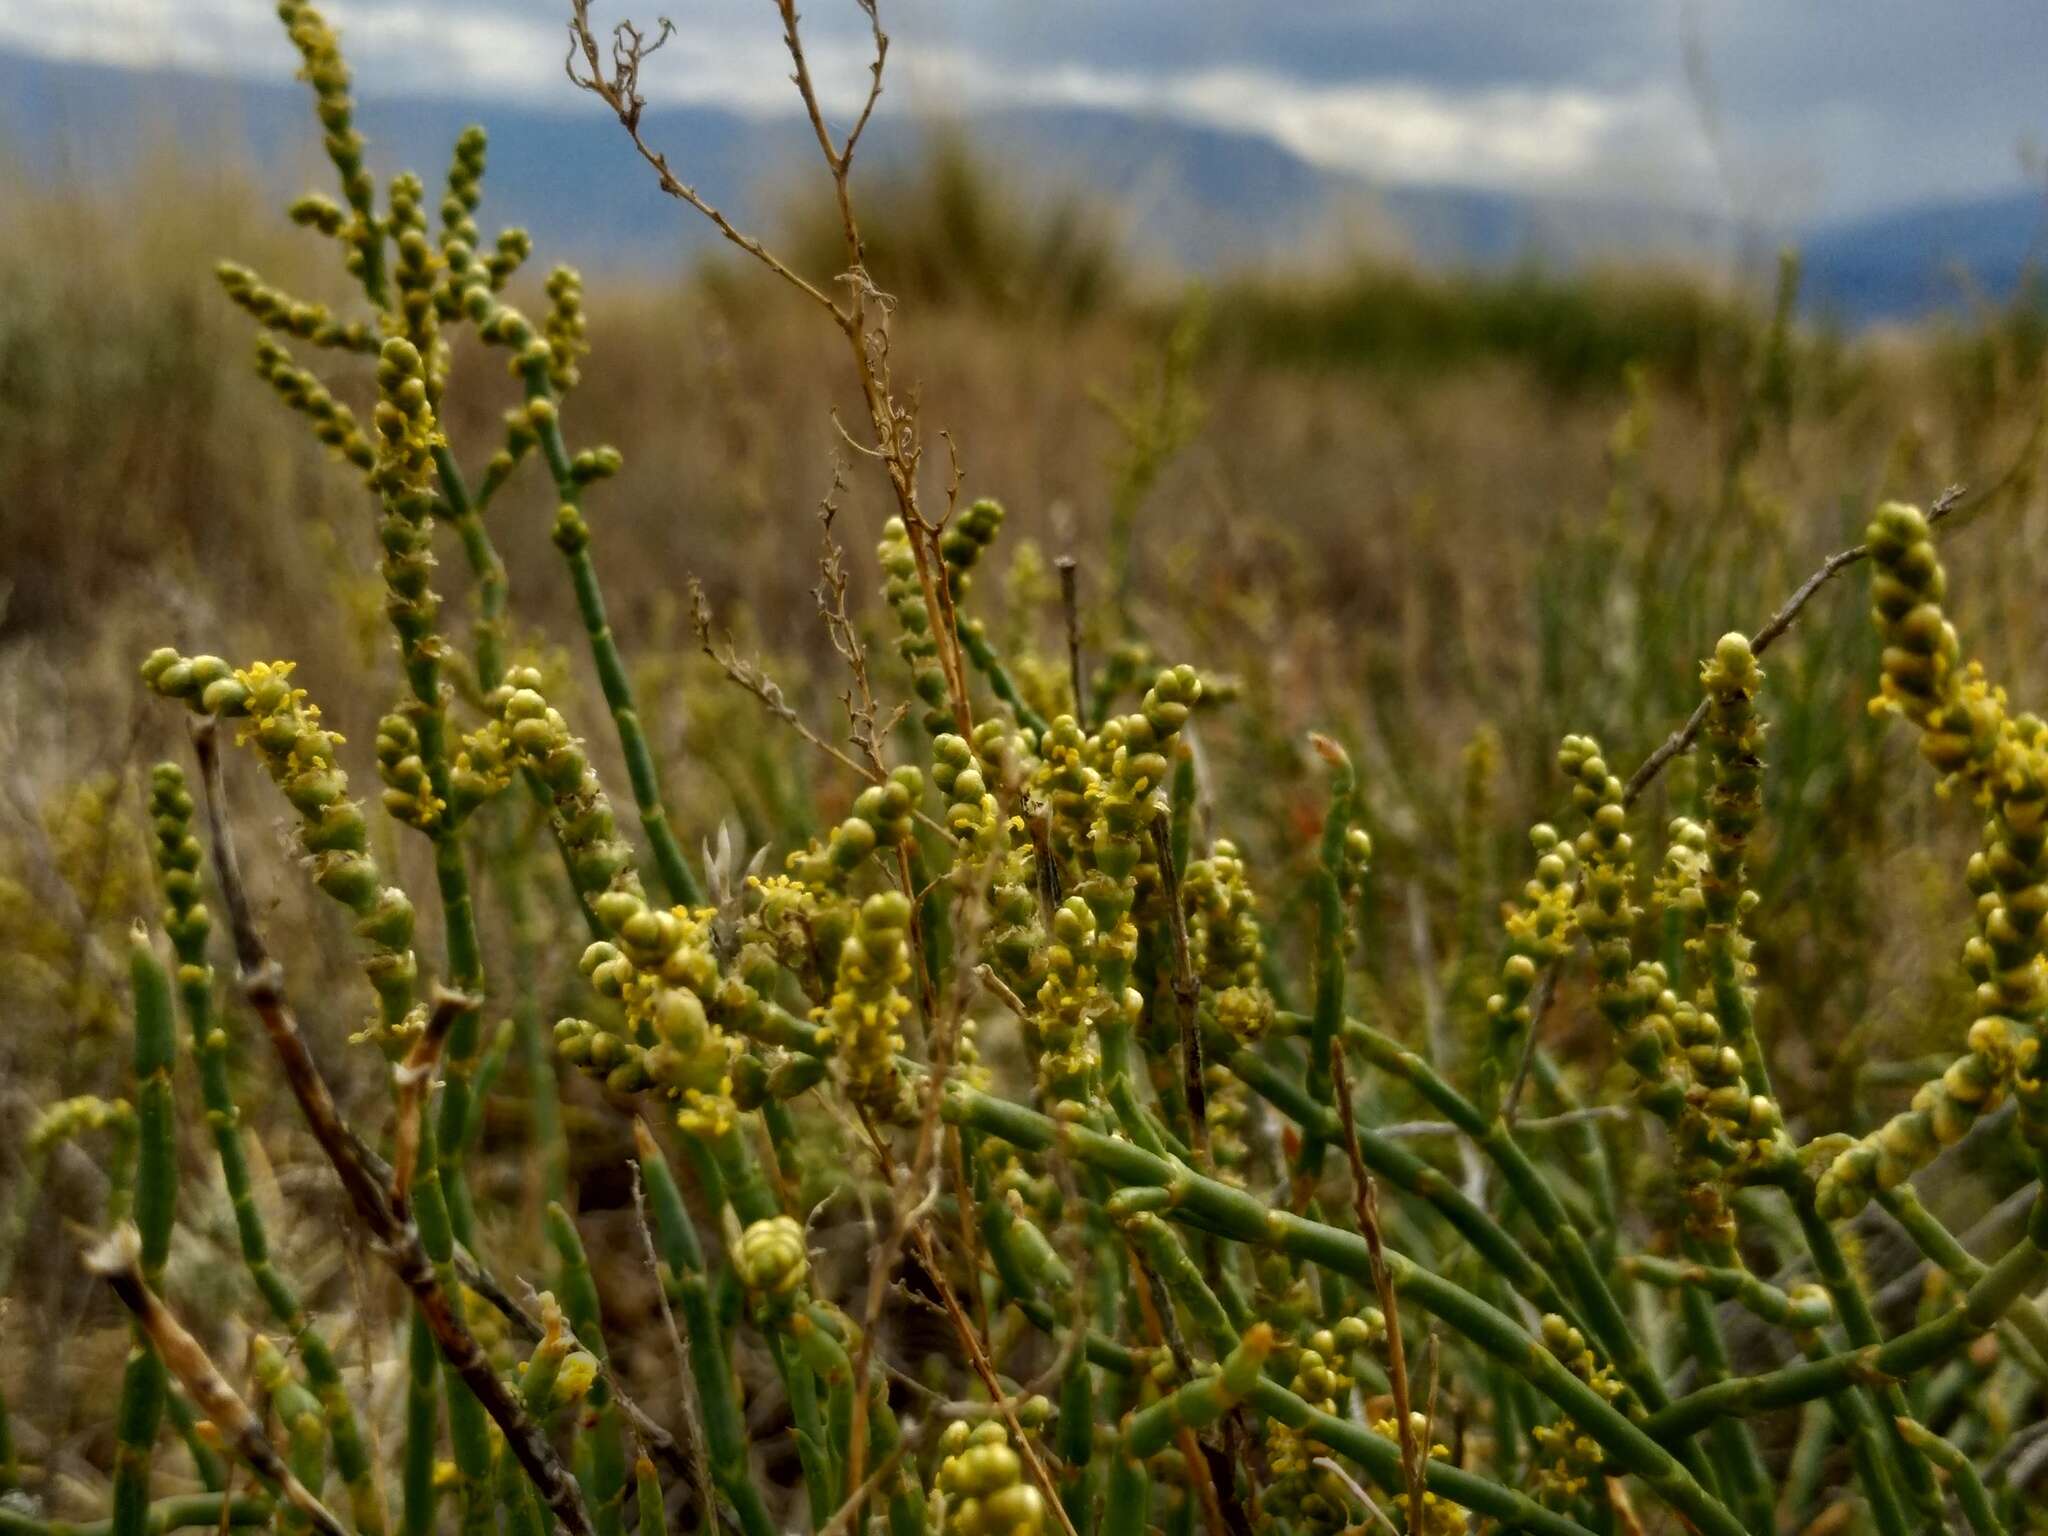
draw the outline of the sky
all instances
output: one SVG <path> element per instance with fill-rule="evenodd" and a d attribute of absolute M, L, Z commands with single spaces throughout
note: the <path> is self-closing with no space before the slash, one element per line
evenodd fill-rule
<path fill-rule="evenodd" d="M 2048 5 L 2039 0 L 1234 0 L 880 0 L 891 46 L 885 110 L 971 116 L 980 107 L 1077 104 L 1204 124 L 1270 139 L 1317 165 L 1388 185 L 1423 184 L 1645 200 L 1774 224 L 1846 218 L 1918 202 L 2010 189 L 2025 179 L 2023 147 L 2048 141 Z M 382 92 L 507 97 L 570 111 L 592 109 L 562 77 L 567 0 L 333 0 L 327 5 L 360 80 Z M 178 66 L 231 78 L 284 79 L 294 64 L 268 0 L 0 0 L 0 50 L 142 68 Z M 771 0 L 592 0 L 594 21 L 653 20 L 666 3 L 677 35 L 649 65 L 642 86 L 651 101 L 716 105 L 763 116 L 793 110 L 787 60 Z M 809 0 L 804 35 L 830 111 L 851 112 L 860 101 L 869 55 L 865 21 L 852 0 Z"/>

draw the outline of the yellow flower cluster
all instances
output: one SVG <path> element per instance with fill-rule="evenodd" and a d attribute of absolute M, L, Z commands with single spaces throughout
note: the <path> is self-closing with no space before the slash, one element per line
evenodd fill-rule
<path fill-rule="evenodd" d="M 1265 1035 L 1273 1019 L 1274 1005 L 1260 974 L 1265 946 L 1244 861 L 1233 843 L 1219 838 L 1207 858 L 1191 861 L 1182 879 L 1190 954 L 1201 989 L 1201 1007 L 1217 1027 L 1242 1044 L 1255 1044 Z"/>
<path fill-rule="evenodd" d="M 1567 1416 L 1548 1424 L 1534 1426 L 1530 1434 L 1542 1456 L 1530 1474 L 1530 1483 L 1537 1496 L 1556 1507 L 1566 1507 L 1581 1497 L 1605 1460 L 1600 1445 Z M 1543 1343 L 1573 1374 L 1611 1402 L 1623 1393 L 1623 1386 L 1594 1356 L 1580 1331 L 1555 1314 L 1546 1314 L 1541 1322 Z"/>
<path fill-rule="evenodd" d="M 952 1536 L 1042 1536 L 1046 1521 L 1045 1502 L 1039 1490 L 1024 1479 L 1021 1458 L 1009 1442 L 1007 1427 L 999 1420 L 986 1420 L 974 1425 L 957 1420 L 947 1426 L 940 1439 L 941 1460 L 935 1479 L 936 1502 L 941 1510 L 939 1530 Z"/>
<path fill-rule="evenodd" d="M 186 702 L 193 711 L 241 721 L 237 741 L 255 747 L 268 773 L 300 818 L 297 840 L 318 887 L 356 914 L 356 932 L 370 948 L 363 966 L 380 1000 L 380 1018 L 368 1033 L 388 1050 L 399 1050 L 409 1029 L 418 969 L 412 946 L 415 913 L 409 898 L 398 888 L 385 886 L 368 848 L 368 826 L 359 806 L 348 795 L 348 779 L 334 751 L 343 738 L 322 724 L 320 709 L 291 680 L 294 662 L 257 663 L 239 672 L 216 656 L 183 657 L 170 648 L 159 648 L 143 662 L 142 678 L 158 695 Z"/>
<path fill-rule="evenodd" d="M 836 981 L 829 1005 L 819 1012 L 824 1026 L 819 1042 L 837 1049 L 850 1097 L 869 1114 L 884 1122 L 896 1118 L 903 1106 L 903 1093 L 896 1058 L 905 1046 L 900 1024 L 912 1006 L 905 990 L 912 975 L 909 938 L 910 902 L 894 890 L 870 896 L 860 905 L 853 931 L 839 947 Z"/>
<path fill-rule="evenodd" d="M 1987 813 L 1984 849 L 1970 860 L 1969 883 L 1977 899 L 1977 931 L 1965 946 L 1964 966 L 1975 981 L 1978 1013 L 1967 1034 L 1965 1051 L 1941 1076 L 1921 1086 L 1907 1110 L 1835 1158 L 1820 1179 L 1817 1194 L 1824 1213 L 1852 1215 L 1877 1191 L 1893 1188 L 1955 1142 L 2011 1089 L 2020 1100 L 2022 1130 L 2036 1146 L 2048 1145 L 2048 1083 L 2042 1078 L 2040 1028 L 2048 1006 L 2048 961 L 2044 961 L 2044 919 L 2048 919 L 2048 730 L 2035 716 L 2010 714 L 2003 693 L 1989 685 L 1977 665 L 1962 666 L 1958 639 L 1941 608 L 1946 582 L 1925 517 L 1915 508 L 1890 502 L 1880 508 L 1867 534 L 1876 571 L 1872 587 L 1874 616 L 1885 643 L 1880 695 L 1873 707 L 1897 714 L 1920 728 L 1920 752 L 1941 775 L 1943 789 L 1962 787 Z"/>

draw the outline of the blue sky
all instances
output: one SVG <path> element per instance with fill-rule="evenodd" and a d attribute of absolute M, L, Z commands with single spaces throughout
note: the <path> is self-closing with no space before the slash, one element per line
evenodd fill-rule
<path fill-rule="evenodd" d="M 1270 138 L 1317 164 L 1377 180 L 1642 198 L 1787 222 L 1848 216 L 1921 200 L 2008 188 L 2022 179 L 2021 145 L 2048 141 L 2048 6 L 2036 0 L 1545 0 L 1541 3 L 1399 0 L 881 0 L 893 44 L 888 111 L 972 114 L 977 106 L 1082 104 L 1209 124 Z M 585 111 L 561 75 L 566 0 L 335 0 L 329 6 L 362 82 L 381 91 L 503 96 Z M 293 64 L 267 0 L 0 0 L 0 48 L 138 67 L 181 66 L 232 78 L 284 78 Z M 597 0 L 599 21 L 671 11 L 679 36 L 648 69 L 649 97 L 780 114 L 792 101 L 770 0 Z M 814 61 L 832 104 L 850 110 L 865 77 L 864 23 L 850 0 L 811 0 L 805 18 Z M 1704 116 L 1686 67 L 1688 37 L 1707 66 L 1713 110 Z"/>

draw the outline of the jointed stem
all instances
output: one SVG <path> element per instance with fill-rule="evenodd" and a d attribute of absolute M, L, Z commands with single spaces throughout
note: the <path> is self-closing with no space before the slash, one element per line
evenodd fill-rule
<path fill-rule="evenodd" d="M 947 1117 L 1023 1147 L 1045 1150 L 1056 1146 L 1075 1161 L 1098 1168 L 1124 1186 L 1150 1185 L 1167 1192 L 1164 1214 L 1171 1220 L 1230 1239 L 1273 1249 L 1322 1266 L 1361 1283 L 1371 1282 L 1371 1253 L 1363 1237 L 1269 1207 L 1259 1199 L 1130 1145 L 1077 1125 L 1057 1123 L 1030 1110 L 955 1087 L 944 1101 Z M 1642 1478 L 1704 1532 L 1719 1536 L 1739 1536 L 1744 1527 L 1665 1448 L 1671 1437 L 1652 1438 L 1589 1387 L 1517 1323 L 1459 1285 L 1390 1250 L 1384 1256 L 1399 1295 L 1457 1330 L 1465 1339 L 1526 1379 L 1572 1418 L 1620 1464 Z"/>

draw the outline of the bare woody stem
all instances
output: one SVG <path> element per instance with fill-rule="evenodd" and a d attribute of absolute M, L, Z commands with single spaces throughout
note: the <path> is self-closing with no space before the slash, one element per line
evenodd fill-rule
<path fill-rule="evenodd" d="M 616 115 L 641 156 L 655 172 L 662 191 L 698 211 L 728 240 L 827 312 L 849 346 L 873 438 L 870 446 L 848 441 L 858 452 L 881 462 L 906 531 L 958 734 L 971 738 L 973 720 L 965 662 L 956 627 L 950 585 L 935 546 L 939 527 L 921 509 L 917 481 L 921 456 L 914 409 L 899 405 L 891 379 L 887 325 L 888 300 L 876 291 L 864 267 L 864 247 L 850 192 L 850 176 L 855 150 L 880 95 L 888 43 L 872 0 L 859 0 L 870 22 L 874 48 L 869 96 L 843 142 L 836 145 L 824 118 L 801 41 L 795 0 L 777 0 L 797 88 L 832 179 L 848 264 L 841 278 L 848 290 L 845 301 L 836 300 L 798 273 L 671 171 L 665 155 L 648 146 L 639 129 L 645 102 L 638 89 L 643 61 L 666 41 L 673 29 L 666 21 L 651 42 L 629 22 L 614 29 L 609 71 L 590 25 L 588 0 L 572 0 L 571 42 L 565 68 L 572 83 L 598 96 Z M 579 54 L 586 73 L 576 72 Z"/>
<path fill-rule="evenodd" d="M 257 1417 L 220 1374 L 199 1343 L 170 1312 L 143 1277 L 140 1240 L 132 1227 L 123 1227 L 87 1256 L 87 1268 L 104 1280 L 131 1314 L 159 1357 L 261 1482 L 293 1506 L 320 1536 L 347 1536 L 346 1528 L 296 1476 L 267 1438 Z"/>
<path fill-rule="evenodd" d="M 1870 552 L 1867 544 L 1858 544 L 1830 554 L 1748 640 L 1752 655 L 1761 656 L 1792 624 L 1818 591 L 1842 571 L 1866 559 Z M 1648 755 L 1625 783 L 1621 804 L 1626 807 L 1633 805 L 1675 757 L 1687 750 L 1697 738 L 1707 719 L 1709 701 L 1703 696 L 1687 719 Z M 1557 983 L 1558 965 L 1554 962 L 1539 978 L 1529 1000 L 1531 1022 L 1517 1070 L 1503 1107 L 1503 1116 L 1512 1126 L 1541 1035 L 1541 1027 Z M 1931 525 L 1951 515 L 1962 503 L 1968 491 L 1961 484 L 1948 486 L 1931 504 L 1927 520 Z"/>
<path fill-rule="evenodd" d="M 1330 1063 L 1335 1099 L 1352 1176 L 1355 1219 L 1369 1249 L 1372 1284 L 1385 1321 L 1388 1373 L 1401 1458 L 1401 1468 L 1409 1502 L 1408 1531 L 1424 1530 L 1424 1496 L 1423 1463 L 1427 1451 L 1419 1445 L 1411 1415 L 1411 1396 L 1396 1289 L 1387 1265 L 1378 1213 L 1377 1189 L 1360 1153 L 1341 1032 L 1330 1042 Z"/>
<path fill-rule="evenodd" d="M 209 718 L 193 726 L 193 741 L 200 768 L 217 880 L 228 910 L 244 994 L 263 1025 L 290 1090 L 380 1256 L 413 1295 L 444 1359 L 503 1432 L 508 1446 L 545 1503 L 569 1536 L 591 1536 L 592 1527 L 578 1486 L 546 1438 L 497 1375 L 442 1288 L 415 1226 L 395 1208 L 368 1152 L 345 1123 L 325 1079 L 313 1059 L 284 994 L 282 969 L 270 955 L 254 919 L 235 855 L 224 802 L 225 793 L 213 723 Z"/>

